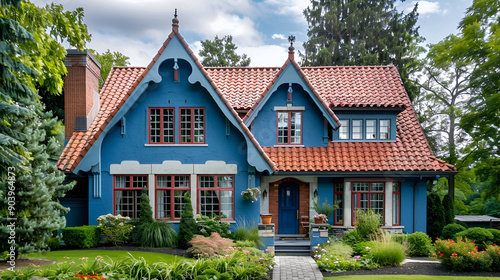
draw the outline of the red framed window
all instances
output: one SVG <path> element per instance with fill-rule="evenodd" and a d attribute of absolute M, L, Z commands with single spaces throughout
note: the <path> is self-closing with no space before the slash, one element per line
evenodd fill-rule
<path fill-rule="evenodd" d="M 400 215 L 401 195 L 401 184 L 398 182 L 393 182 L 392 206 L 392 217 L 393 225 L 400 225 Z"/>
<path fill-rule="evenodd" d="M 148 183 L 148 179 L 147 175 L 114 175 L 114 209 L 115 215 L 120 215 L 130 217 L 131 219 L 135 219 L 139 217 L 140 212 L 141 192 L 143 188 L 147 188 Z"/>
<path fill-rule="evenodd" d="M 302 144 L 302 112 L 286 111 L 282 112 L 280 110 L 277 114 L 277 144 L 297 145 Z"/>
<path fill-rule="evenodd" d="M 149 108 L 149 143 L 154 144 L 162 144 L 167 143 L 169 144 L 174 143 L 174 108 Z"/>
<path fill-rule="evenodd" d="M 334 183 L 334 204 L 338 204 L 338 208 L 335 209 L 334 214 L 334 225 L 343 225 L 343 193 L 344 183 Z"/>
<path fill-rule="evenodd" d="M 190 175 L 157 175 L 155 189 L 156 187 L 156 219 L 162 219 L 171 220 L 180 219 L 185 202 L 184 201 L 184 196 L 190 189 Z"/>
<path fill-rule="evenodd" d="M 209 217 L 216 216 L 226 216 L 222 219 L 234 220 L 234 175 L 200 175 L 198 178 L 198 213 Z"/>
<path fill-rule="evenodd" d="M 187 144 L 205 144 L 205 129 L 204 131 L 205 123 L 205 108 L 180 108 L 180 143 Z"/>
<path fill-rule="evenodd" d="M 381 224 L 383 224 L 384 218 L 384 197 L 385 183 L 352 183 L 352 224 L 354 224 L 356 220 L 355 214 L 357 209 L 371 209 L 377 214 L 381 215 Z"/>

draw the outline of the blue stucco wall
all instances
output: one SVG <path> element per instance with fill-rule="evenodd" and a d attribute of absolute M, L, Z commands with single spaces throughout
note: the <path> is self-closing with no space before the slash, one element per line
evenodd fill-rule
<path fill-rule="evenodd" d="M 318 193 L 319 201 L 320 205 L 325 202 L 325 199 L 329 205 L 334 203 L 333 190 L 333 183 L 332 178 L 329 178 L 321 177 L 319 178 L 318 179 Z M 334 220 L 333 213 L 332 214 L 329 218 L 328 223 L 333 225 Z"/>
<path fill-rule="evenodd" d="M 184 164 L 203 164 L 209 160 L 219 160 L 224 161 L 228 164 L 237 164 L 238 172 L 235 176 L 235 189 L 234 196 L 236 220 L 244 219 L 250 222 L 258 222 L 259 216 L 259 204 L 244 201 L 240 193 L 247 188 L 248 182 L 247 172 L 248 168 L 246 147 L 246 142 L 240 131 L 230 124 L 229 135 L 226 135 L 226 118 L 205 88 L 198 83 L 190 84 L 187 79 L 192 70 L 190 64 L 182 60 L 178 61 L 180 82 L 173 83 L 173 60 L 166 60 L 160 68 L 160 73 L 163 78 L 162 82 L 158 84 L 151 84 L 125 116 L 126 120 L 126 135 L 121 135 L 119 123 L 113 127 L 103 140 L 101 152 L 101 176 L 102 198 L 92 198 L 92 183 L 89 184 L 89 223 L 94 225 L 97 216 L 113 212 L 113 177 L 110 173 L 110 164 L 119 164 L 123 161 L 137 161 L 141 164 L 159 164 L 167 160 L 177 160 Z M 209 146 L 145 146 L 148 142 L 148 107 L 175 107 L 175 142 L 179 142 L 179 107 L 205 107 L 205 143 Z"/>
<path fill-rule="evenodd" d="M 307 109 L 303 111 L 302 122 L 302 145 L 312 147 L 327 146 L 327 142 L 323 141 L 324 131 L 324 118 L 320 111 L 307 92 L 305 92 L 301 86 L 297 84 L 293 84 L 292 102 L 288 102 L 293 106 L 303 106 Z M 277 145 L 277 113 L 274 109 L 275 106 L 287 106 L 288 89 L 289 84 L 281 84 L 271 96 L 267 102 L 258 113 L 252 125 L 252 132 L 259 143 L 264 147 Z"/>

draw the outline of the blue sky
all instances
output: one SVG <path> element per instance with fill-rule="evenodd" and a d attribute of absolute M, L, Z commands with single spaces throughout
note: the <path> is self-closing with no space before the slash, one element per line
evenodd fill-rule
<path fill-rule="evenodd" d="M 52 2 L 60 3 L 69 11 L 83 6 L 85 12 L 85 21 L 93 38 L 88 47 L 104 53 L 107 49 L 118 51 L 130 57 L 131 66 L 147 66 L 171 31 L 171 21 L 176 7 L 180 24 L 180 31 L 194 52 L 198 53 L 202 40 L 212 39 L 216 36 L 232 35 L 240 54 L 245 53 L 251 58 L 251 66 L 281 66 L 287 59 L 288 35 L 296 36 L 296 50 L 302 50 L 302 44 L 307 38 L 307 23 L 302 12 L 309 4 L 310 0 L 219 0 L 213 1 L 196 0 L 31 0 L 39 6 Z M 426 43 L 437 43 L 446 36 L 456 32 L 457 25 L 468 7 L 472 4 L 472 0 L 428 0 L 419 2 L 419 15 L 420 34 L 426 38 Z M 416 1 L 407 1 L 397 3 L 398 10 L 410 11 Z"/>

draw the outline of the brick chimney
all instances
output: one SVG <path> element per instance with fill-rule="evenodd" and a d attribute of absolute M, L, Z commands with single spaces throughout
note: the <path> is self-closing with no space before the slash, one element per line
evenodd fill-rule
<path fill-rule="evenodd" d="M 99 111 L 99 85 L 101 66 L 88 50 L 80 51 L 69 48 L 64 62 L 67 69 L 68 73 L 64 81 L 65 139 L 70 139 L 74 131 L 85 131 L 89 128 Z"/>

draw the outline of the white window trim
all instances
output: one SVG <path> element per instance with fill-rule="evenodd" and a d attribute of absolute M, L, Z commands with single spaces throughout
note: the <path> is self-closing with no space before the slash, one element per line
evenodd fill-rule
<path fill-rule="evenodd" d="M 287 104 L 287 106 L 276 106 L 274 107 L 274 111 L 305 111 L 305 106 L 292 106 L 292 104 Z"/>

